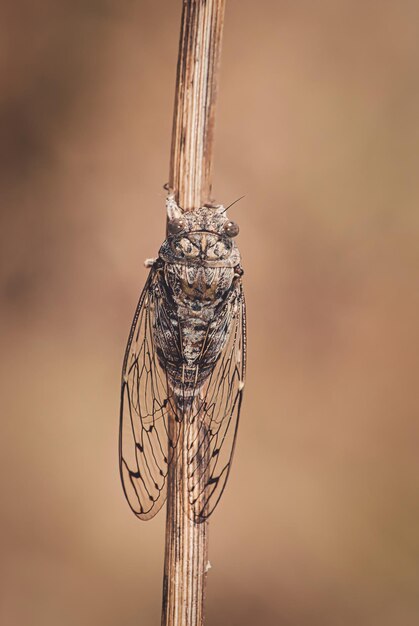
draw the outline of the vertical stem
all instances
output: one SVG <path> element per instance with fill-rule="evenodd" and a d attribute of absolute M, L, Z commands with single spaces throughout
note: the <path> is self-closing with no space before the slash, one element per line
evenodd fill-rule
<path fill-rule="evenodd" d="M 217 78 L 224 18 L 225 0 L 184 0 L 178 61 L 169 179 L 169 186 L 175 191 L 180 206 L 185 210 L 194 210 L 210 199 L 216 98 L 217 92 Z"/>
<path fill-rule="evenodd" d="M 183 0 L 183 8 L 177 73 L 169 182 L 170 188 L 174 190 L 179 205 L 185 210 L 193 210 L 211 200 L 211 182 L 217 79 L 224 16 L 225 0 Z M 208 548 L 208 522 L 194 523 L 192 514 L 188 515 L 187 480 L 187 444 L 195 434 L 188 431 L 188 436 L 181 437 L 182 449 L 169 466 L 166 530 L 166 540 L 163 591 L 162 626 L 202 626 L 204 622 L 204 604 Z M 195 428 L 199 429 L 199 420 L 195 420 Z M 188 420 L 184 415 L 183 425 Z"/>
<path fill-rule="evenodd" d="M 162 626 L 201 626 L 204 622 L 204 606 L 206 573 L 208 558 L 208 522 L 198 523 L 193 522 L 192 513 L 188 514 L 187 472 L 188 468 L 187 458 L 188 454 L 188 443 L 196 436 L 189 424 L 187 433 L 180 437 L 179 443 L 183 446 L 179 454 L 172 462 L 169 469 L 166 532 L 166 544 L 163 601 Z M 183 424 L 188 423 L 188 416 L 184 416 Z"/>

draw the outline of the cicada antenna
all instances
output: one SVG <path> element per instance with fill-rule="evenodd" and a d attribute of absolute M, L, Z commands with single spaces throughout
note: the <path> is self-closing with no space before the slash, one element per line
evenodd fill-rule
<path fill-rule="evenodd" d="M 245 194 L 234 201 L 222 211 L 221 210 L 221 214 L 225 213 L 229 208 L 238 202 L 245 197 Z"/>
<path fill-rule="evenodd" d="M 185 212 L 183 208 L 178 204 L 175 198 L 175 196 L 174 189 L 170 187 L 169 183 L 165 183 L 163 186 L 163 189 L 168 192 L 168 197 L 173 197 L 173 201 L 176 205 L 183 213 Z"/>

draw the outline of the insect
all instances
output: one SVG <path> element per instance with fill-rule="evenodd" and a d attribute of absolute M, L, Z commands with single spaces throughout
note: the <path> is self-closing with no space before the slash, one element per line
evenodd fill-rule
<path fill-rule="evenodd" d="M 245 379 L 246 347 L 246 323 L 240 254 L 234 239 L 239 231 L 238 225 L 228 219 L 225 207 L 206 205 L 194 211 L 184 211 L 177 205 L 174 195 L 169 193 L 166 202 L 168 222 L 168 236 L 160 248 L 158 258 L 145 261 L 151 268 L 134 316 L 123 363 L 121 398 L 119 452 L 121 479 L 125 495 L 132 510 L 139 519 L 147 520 L 154 516 L 165 503 L 169 465 L 182 454 L 182 462 L 187 465 L 184 507 L 197 524 L 208 518 L 222 495 L 230 470 L 234 450 Z"/>

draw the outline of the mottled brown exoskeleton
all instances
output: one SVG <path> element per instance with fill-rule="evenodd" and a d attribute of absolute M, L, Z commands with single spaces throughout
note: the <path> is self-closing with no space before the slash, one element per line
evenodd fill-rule
<path fill-rule="evenodd" d="M 246 341 L 245 312 L 240 254 L 234 239 L 239 233 L 239 227 L 228 218 L 224 206 L 205 206 L 193 211 L 182 211 L 171 194 L 167 199 L 168 234 L 160 249 L 158 257 L 145 263 L 152 267 L 134 316 L 123 365 L 120 428 L 120 471 L 125 494 L 134 513 L 141 519 L 150 519 L 165 502 L 168 467 L 187 437 L 188 507 L 195 521 L 203 521 L 211 514 L 222 494 L 229 474 L 236 436 L 245 378 Z"/>

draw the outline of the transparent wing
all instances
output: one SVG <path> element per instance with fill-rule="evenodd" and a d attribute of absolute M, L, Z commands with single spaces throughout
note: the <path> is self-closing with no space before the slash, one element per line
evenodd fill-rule
<path fill-rule="evenodd" d="M 152 268 L 138 304 L 130 332 L 123 365 L 121 397 L 119 449 L 120 471 L 124 492 L 132 511 L 141 519 L 146 520 L 152 518 L 160 509 L 166 500 L 166 487 L 168 468 L 176 446 L 180 430 L 179 426 L 180 418 L 169 390 L 166 374 L 159 365 L 153 338 L 153 327 L 162 323 L 158 302 L 161 297 L 158 270 Z M 166 337 L 167 341 L 179 342 L 179 336 Z M 169 428 L 169 414 L 175 417 Z M 164 331 L 171 333 L 170 329 L 166 323 Z"/>
<path fill-rule="evenodd" d="M 187 455 L 188 477 L 187 491 L 189 502 L 188 510 L 192 510 L 194 522 L 201 522 L 209 517 L 218 503 L 223 492 L 229 475 L 235 445 L 245 378 L 246 350 L 246 324 L 244 296 L 240 282 L 218 318 L 217 331 L 221 327 L 227 334 L 227 339 L 215 366 L 195 403 L 195 409 L 185 420 L 185 437 L 187 437 Z M 203 349 L 202 360 L 205 361 L 205 352 L 216 338 L 218 333 L 214 332 L 207 336 Z"/>

